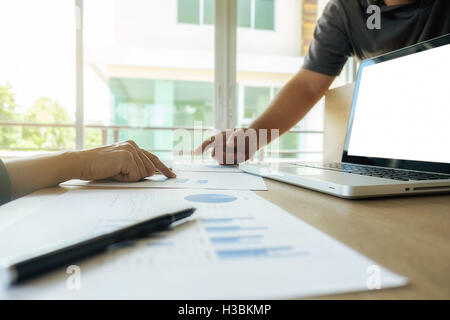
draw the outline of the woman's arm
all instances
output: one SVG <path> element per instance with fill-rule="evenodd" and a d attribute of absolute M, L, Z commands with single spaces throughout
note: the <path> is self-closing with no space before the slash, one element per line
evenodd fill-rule
<path fill-rule="evenodd" d="M 60 183 L 72 179 L 93 180 L 113 178 L 119 181 L 137 181 L 154 174 L 158 170 L 169 178 L 176 177 L 174 173 L 168 168 L 154 155 L 149 152 L 138 147 L 133 140 L 112 145 L 80 151 L 70 151 L 34 157 L 8 160 L 4 161 L 11 185 L 12 199 L 17 198 L 42 188 L 58 185 Z"/>

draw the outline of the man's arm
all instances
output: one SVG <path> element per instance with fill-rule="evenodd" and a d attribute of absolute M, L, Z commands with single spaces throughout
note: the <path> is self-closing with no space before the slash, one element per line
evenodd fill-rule
<path fill-rule="evenodd" d="M 267 143 L 271 143 L 270 129 L 278 129 L 280 136 L 285 133 L 299 122 L 309 111 L 323 96 L 328 89 L 335 78 L 334 76 L 330 76 L 304 69 L 297 73 L 282 89 L 263 114 L 258 117 L 250 126 L 258 134 L 260 129 L 266 129 L 268 133 L 267 138 Z M 203 142 L 203 144 L 195 150 L 195 154 L 200 154 L 211 148 L 222 148 L 222 152 L 213 151 L 213 156 L 219 163 L 226 164 L 232 164 L 226 162 L 226 157 L 227 153 L 234 152 L 239 148 L 236 144 L 238 140 L 236 137 L 239 133 L 238 131 L 227 138 L 225 131 Z M 244 160 L 250 159 L 256 150 L 249 152 L 247 145 Z M 239 157 L 235 155 L 234 162 L 238 162 Z M 264 146 L 258 141 L 258 149 Z"/>
<path fill-rule="evenodd" d="M 256 130 L 263 129 L 279 129 L 280 136 L 285 133 L 299 122 L 322 97 L 328 89 L 335 78 L 334 77 L 303 69 L 286 84 L 263 114 L 258 117 L 249 127 Z"/>

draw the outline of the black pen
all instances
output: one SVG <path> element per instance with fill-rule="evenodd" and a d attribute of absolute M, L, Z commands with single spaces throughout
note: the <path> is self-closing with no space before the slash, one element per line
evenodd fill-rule
<path fill-rule="evenodd" d="M 150 233 L 163 230 L 169 227 L 172 223 L 191 216 L 194 212 L 196 208 L 189 208 L 183 210 L 149 219 L 118 230 L 95 237 L 89 239 L 48 253 L 24 260 L 6 267 L 2 271 L 4 279 L 1 279 L 4 285 L 12 285 L 20 283 L 57 268 L 67 266 L 72 263 L 107 250 L 110 246 L 126 240 L 132 240 L 149 235 Z"/>

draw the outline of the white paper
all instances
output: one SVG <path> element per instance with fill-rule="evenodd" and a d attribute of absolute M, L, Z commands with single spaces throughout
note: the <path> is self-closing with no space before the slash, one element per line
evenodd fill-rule
<path fill-rule="evenodd" d="M 164 176 L 159 174 L 148 178 L 142 181 L 130 183 L 124 183 L 110 180 L 96 181 L 69 180 L 62 185 L 70 185 L 98 187 L 116 187 L 123 188 L 127 187 L 134 188 L 159 188 L 182 189 L 207 189 L 230 190 L 267 190 L 264 180 L 260 177 L 245 173 L 224 172 L 220 173 L 214 172 L 195 172 L 179 171 L 176 179 L 169 179 Z"/>
<path fill-rule="evenodd" d="M 171 166 L 175 172 L 181 172 L 185 171 L 194 172 L 208 172 L 229 173 L 233 172 L 236 173 L 242 173 L 243 171 L 239 169 L 237 165 L 230 166 L 226 166 L 220 165 L 216 163 L 175 163 Z"/>
<path fill-rule="evenodd" d="M 167 232 L 163 232 L 78 264 L 81 271 L 78 290 L 71 287 L 72 275 L 60 270 L 26 284 L 2 291 L 1 298 L 8 299 L 188 299 L 262 299 L 295 298 L 365 290 L 379 281 L 380 288 L 386 288 L 405 285 L 406 279 L 391 272 L 249 191 L 173 190 L 140 189 L 110 190 L 82 189 L 67 192 L 36 212 L 25 221 L 0 232 L 0 257 L 12 258 L 43 248 L 56 247 L 65 241 L 93 236 L 161 213 L 187 206 L 194 206 L 199 209 L 189 221 Z M 0 224 L 2 216 L 0 208 Z"/>

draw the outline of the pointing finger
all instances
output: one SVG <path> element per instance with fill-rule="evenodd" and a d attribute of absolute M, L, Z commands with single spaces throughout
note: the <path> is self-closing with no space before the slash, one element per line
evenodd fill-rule
<path fill-rule="evenodd" d="M 147 151 L 142 149 L 142 150 L 145 154 L 152 162 L 157 169 L 163 174 L 167 177 L 171 178 L 175 178 L 176 176 L 176 174 L 171 170 L 155 155 Z"/>

